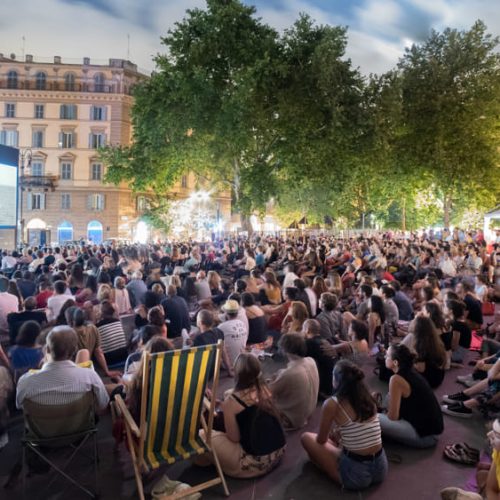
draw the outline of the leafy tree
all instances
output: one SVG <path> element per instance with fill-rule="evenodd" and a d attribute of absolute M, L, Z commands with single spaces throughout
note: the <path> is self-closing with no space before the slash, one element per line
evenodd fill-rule
<path fill-rule="evenodd" d="M 152 187 L 159 191 L 167 191 L 183 172 L 189 170 L 209 179 L 219 188 L 231 188 L 235 205 L 243 213 L 246 226 L 250 230 L 247 217 L 256 209 L 263 209 L 275 186 L 273 172 L 278 167 L 270 151 L 277 138 L 272 127 L 274 113 L 269 102 L 261 99 L 259 82 L 265 75 L 271 55 L 276 48 L 276 32 L 254 17 L 255 8 L 245 6 L 235 0 L 207 0 L 207 10 L 196 9 L 188 10 L 186 18 L 175 26 L 162 41 L 167 53 L 156 56 L 157 71 L 136 90 L 132 118 L 134 129 L 133 145 L 129 148 L 110 148 L 102 154 L 109 167 L 109 180 L 116 182 L 129 179 L 137 189 Z"/>
<path fill-rule="evenodd" d="M 429 184 L 436 186 L 436 193 L 442 201 L 444 224 L 448 228 L 453 212 L 461 206 L 477 203 L 486 206 L 493 204 L 498 197 L 500 188 L 500 177 L 498 173 L 498 117 L 500 113 L 500 55 L 495 50 L 499 40 L 486 33 L 486 26 L 478 20 L 469 31 L 447 29 L 442 33 L 433 32 L 427 41 L 421 45 L 413 45 L 406 53 L 399 65 L 402 81 L 404 131 L 399 151 L 405 162 L 414 167 L 416 171 L 428 176 Z"/>

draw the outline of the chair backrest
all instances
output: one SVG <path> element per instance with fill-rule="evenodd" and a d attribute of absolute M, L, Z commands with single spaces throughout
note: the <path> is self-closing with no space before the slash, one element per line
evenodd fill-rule
<path fill-rule="evenodd" d="M 50 405 L 40 404 L 30 400 L 23 401 L 23 409 L 26 432 L 26 437 L 38 440 L 60 438 L 77 435 L 95 429 L 95 419 L 94 396 L 93 392 L 89 391 L 73 402 L 63 405 Z"/>
<path fill-rule="evenodd" d="M 216 373 L 213 386 L 216 386 L 220 364 L 221 341 L 217 344 L 159 353 L 151 355 L 146 353 L 141 406 L 141 433 L 144 437 L 140 444 L 140 454 L 148 465 L 154 468 L 165 462 L 170 463 L 189 458 L 192 454 L 204 452 L 203 446 L 198 436 L 205 389 L 214 366 Z"/>

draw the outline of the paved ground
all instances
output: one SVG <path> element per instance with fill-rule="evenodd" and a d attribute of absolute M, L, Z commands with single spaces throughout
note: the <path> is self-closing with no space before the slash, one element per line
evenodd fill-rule
<path fill-rule="evenodd" d="M 333 498 L 346 499 L 438 499 L 440 489 L 450 485 L 463 486 L 473 472 L 473 468 L 452 464 L 442 458 L 443 447 L 450 443 L 464 441 L 480 449 L 484 443 L 485 423 L 480 416 L 467 420 L 445 417 L 445 431 L 437 448 L 430 450 L 408 450 L 394 444 L 387 443 L 385 447 L 388 454 L 399 454 L 402 458 L 402 464 L 390 463 L 389 475 L 383 484 L 360 493 L 343 491 L 318 471 L 307 459 L 300 445 L 300 431 L 288 434 L 288 448 L 282 464 L 269 475 L 258 480 L 228 480 L 232 498 L 236 500 L 271 499 L 304 500 Z M 110 426 L 110 416 L 101 419 L 99 434 L 100 466 L 100 486 L 102 499 L 130 499 L 137 498 L 132 466 L 123 447 L 115 451 Z M 58 480 L 47 490 L 43 491 L 49 480 L 48 476 L 33 476 L 28 481 L 28 491 L 30 499 L 77 500 L 86 496 Z M 22 429 L 21 420 L 15 418 L 12 425 L 10 443 L 0 454 L 0 483 L 2 487 L 13 465 L 20 456 L 19 440 Z M 203 479 L 215 476 L 213 468 L 203 469 L 185 464 L 172 467 L 168 470 L 169 476 L 193 484 Z M 438 395 L 455 392 L 460 388 L 454 381 L 456 376 L 467 371 L 455 369 L 448 373 L 442 387 L 437 391 Z M 10 490 L 0 489 L 0 499 L 12 499 L 21 498 L 21 485 Z M 83 477 L 92 485 L 92 471 L 83 460 L 74 464 Z M 373 366 L 366 366 L 368 384 L 375 390 L 385 389 L 372 373 Z M 223 498 L 221 488 L 204 491 L 203 498 L 210 499 Z M 305 430 L 316 430 L 319 423 L 319 406 Z M 148 490 L 166 469 L 162 469 L 147 484 Z M 277 368 L 273 361 L 267 361 L 266 371 L 272 371 Z M 231 384 L 228 378 L 221 381 L 221 392 Z"/>

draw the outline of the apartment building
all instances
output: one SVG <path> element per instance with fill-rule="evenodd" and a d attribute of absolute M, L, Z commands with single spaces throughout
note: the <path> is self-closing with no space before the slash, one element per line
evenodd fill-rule
<path fill-rule="evenodd" d="M 140 72 L 135 64 L 121 59 L 111 59 L 106 63 L 97 64 L 88 58 L 77 64 L 64 62 L 57 56 L 49 62 L 37 60 L 27 54 L 22 62 L 12 54 L 8 58 L 0 53 L 0 144 L 20 148 L 20 228 L 23 241 L 33 245 L 84 239 L 99 242 L 108 238 L 122 238 L 134 240 L 143 212 L 147 206 L 147 193 L 132 193 L 126 184 L 117 186 L 104 183 L 105 167 L 98 158 L 97 149 L 107 144 L 129 145 L 132 135 L 130 112 L 133 102 L 132 87 L 147 76 Z M 191 174 L 185 176 L 169 195 L 176 198 L 188 197 L 196 186 L 196 178 Z M 215 196 L 220 219 L 229 218 L 231 207 L 230 193 L 219 193 Z M 11 247 L 14 243 L 12 232 L 0 230 L 0 247 Z"/>

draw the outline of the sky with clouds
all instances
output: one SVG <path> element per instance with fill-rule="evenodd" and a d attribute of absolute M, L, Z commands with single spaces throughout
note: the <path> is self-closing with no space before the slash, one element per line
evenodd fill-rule
<path fill-rule="evenodd" d="M 0 52 L 8 55 L 14 52 L 19 58 L 23 52 L 34 55 L 35 60 L 59 55 L 69 62 L 80 60 L 86 55 L 98 63 L 110 58 L 128 58 L 145 70 L 153 69 L 152 57 L 162 50 L 160 39 L 175 22 L 182 19 L 187 8 L 204 7 L 206 0 L 2 0 L 0 21 Z M 364 74 L 384 72 L 395 65 L 407 46 L 424 40 L 431 29 L 441 30 L 447 27 L 467 29 L 478 19 L 483 19 L 492 35 L 500 35 L 500 11 L 497 0 L 244 0 L 244 4 L 256 5 L 258 16 L 278 30 L 282 30 L 290 26 L 301 12 L 306 12 L 319 23 L 349 26 L 347 55 Z"/>

